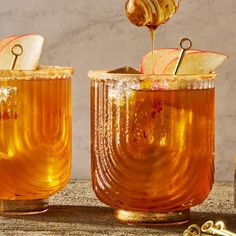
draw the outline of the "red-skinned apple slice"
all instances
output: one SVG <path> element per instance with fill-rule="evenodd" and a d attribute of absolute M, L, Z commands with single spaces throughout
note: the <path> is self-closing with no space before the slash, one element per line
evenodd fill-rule
<path fill-rule="evenodd" d="M 185 55 L 180 67 L 179 68 L 178 74 L 208 74 L 215 70 L 218 67 L 228 58 L 226 55 L 214 52 L 210 52 L 198 50 L 188 50 Z M 180 50 L 177 51 L 173 52 L 172 52 L 167 55 L 164 56 L 156 62 L 154 70 L 155 74 L 173 74 L 174 70 L 180 54 Z"/>
<path fill-rule="evenodd" d="M 146 74 L 151 74 L 153 73 L 152 64 L 152 52 L 150 52 L 144 56 L 141 62 L 140 69 L 141 73 Z M 174 51 L 176 51 L 179 49 L 175 48 L 162 48 L 154 50 L 154 64 L 161 58 L 165 55 Z"/>
<path fill-rule="evenodd" d="M 177 49 L 177 50 L 170 52 L 162 56 L 162 57 L 155 61 L 154 73 L 157 74 L 164 74 L 165 70 L 169 64 L 177 58 L 178 61 L 178 58 L 180 54 L 180 49 Z M 186 51 L 185 58 L 188 54 L 192 53 L 199 52 L 201 51 L 195 50 L 190 50 Z M 173 72 L 169 73 L 172 74 L 173 74 Z M 176 60 L 176 64 L 177 62 Z"/>
<path fill-rule="evenodd" d="M 0 41 L 0 51 L 1 49 L 2 48 L 17 37 L 16 35 L 11 35 L 13 36 L 9 36 L 5 38 Z"/>
<path fill-rule="evenodd" d="M 11 51 L 14 46 L 18 44 L 22 46 L 23 50 L 23 51 L 22 55 L 17 58 L 16 64 L 14 69 L 17 70 L 33 70 L 37 69 L 41 53 L 44 40 L 43 36 L 37 35 L 23 35 L 15 38 L 9 42 L 2 48 L 0 50 L 0 69 L 2 70 L 7 69 L 5 70 L 10 69 L 12 63 L 13 57 L 13 56 Z"/>

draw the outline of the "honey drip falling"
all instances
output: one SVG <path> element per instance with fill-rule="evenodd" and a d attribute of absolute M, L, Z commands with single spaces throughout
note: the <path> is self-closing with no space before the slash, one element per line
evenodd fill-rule
<path fill-rule="evenodd" d="M 158 26 L 165 23 L 173 16 L 177 9 L 179 5 L 180 0 L 128 0 L 126 3 L 126 13 L 128 18 L 131 23 L 137 26 L 147 26 L 151 33 L 152 49 L 152 64 L 153 70 L 152 70 L 154 73 L 154 53 L 155 43 L 154 45 L 155 39 L 155 32 Z"/>

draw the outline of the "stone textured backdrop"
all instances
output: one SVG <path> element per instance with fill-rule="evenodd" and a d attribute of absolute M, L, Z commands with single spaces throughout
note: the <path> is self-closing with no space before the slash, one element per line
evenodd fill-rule
<path fill-rule="evenodd" d="M 78 178 L 90 178 L 90 157 L 89 119 L 90 108 L 89 82 L 87 75 L 88 69 L 116 68 L 124 65 L 137 66 L 141 58 L 150 48 L 150 37 L 146 29 L 136 28 L 127 21 L 124 9 L 125 0 L 4 0 L 0 0 L 0 37 L 13 34 L 35 33 L 43 35 L 46 39 L 41 63 L 46 64 L 75 66 L 76 71 L 73 81 L 73 171 L 72 176 Z M 179 11 L 165 26 L 161 26 L 157 32 L 156 47 L 178 47 L 179 40 L 185 36 L 191 38 L 196 48 L 223 52 L 230 55 L 230 59 L 223 67 L 218 70 L 219 76 L 217 81 L 216 104 L 216 180 L 233 180 L 233 157 L 236 153 L 236 85 L 235 81 L 236 69 L 236 30 L 235 26 L 236 18 L 236 0 L 182 0 Z"/>

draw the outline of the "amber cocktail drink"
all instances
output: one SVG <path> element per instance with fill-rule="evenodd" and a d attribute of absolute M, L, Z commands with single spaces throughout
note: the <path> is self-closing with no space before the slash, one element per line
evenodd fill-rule
<path fill-rule="evenodd" d="M 71 78 L 73 71 L 71 68 L 48 67 L 43 67 L 35 71 L 0 71 L 0 187 L 0 213 L 11 214 L 24 214 L 41 212 L 47 210 L 48 205 L 47 201 L 48 197 L 63 188 L 67 182 L 70 175 L 71 163 Z"/>
<path fill-rule="evenodd" d="M 91 147 L 93 187 L 97 196 L 101 201 L 115 209 L 115 216 L 121 221 L 128 223 L 155 224 L 184 222 L 188 220 L 190 208 L 203 202 L 208 195 L 212 187 L 214 170 L 214 75 L 185 75 L 181 76 L 116 74 L 95 71 L 88 74 L 91 79 L 91 134 L 92 142 Z"/>

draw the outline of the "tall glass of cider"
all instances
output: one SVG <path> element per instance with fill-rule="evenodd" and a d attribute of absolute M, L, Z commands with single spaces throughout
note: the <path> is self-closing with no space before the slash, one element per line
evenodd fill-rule
<path fill-rule="evenodd" d="M 48 207 L 48 197 L 52 195 L 64 187 L 69 179 L 71 166 L 71 79 L 73 72 L 73 68 L 55 67 L 41 67 L 37 70 L 33 71 L 1 70 L 0 73 L 0 187 L 0 214 L 32 214 L 46 211 Z"/>
<path fill-rule="evenodd" d="M 203 202 L 207 197 L 212 187 L 214 175 L 214 86 L 215 74 L 199 75 L 155 75 L 133 74 L 117 74 L 104 71 L 89 71 L 91 83 L 91 164 L 93 188 L 97 196 L 102 202 L 115 209 L 115 217 L 122 222 L 132 224 L 178 224 L 186 222 L 189 218 L 190 208 Z"/>

